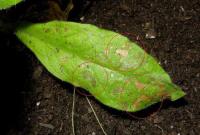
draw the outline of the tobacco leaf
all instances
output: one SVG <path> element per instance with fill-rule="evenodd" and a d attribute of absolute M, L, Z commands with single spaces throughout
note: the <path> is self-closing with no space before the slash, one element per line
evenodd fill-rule
<path fill-rule="evenodd" d="M 35 24 L 19 27 L 16 33 L 17 37 L 31 50 L 48 70 L 50 72 L 58 78 L 74 85 L 74 86 L 83 88 L 88 91 L 98 100 L 104 104 L 113 108 L 120 110 L 134 112 L 141 110 L 164 99 L 169 98 L 173 101 L 182 97 L 186 94 L 181 89 L 172 82 L 169 76 L 162 68 L 153 57 L 146 53 L 141 47 L 124 36 L 115 32 L 99 28 L 90 24 L 83 24 L 71 22 L 57 21 L 53 21 L 47 23 Z"/>

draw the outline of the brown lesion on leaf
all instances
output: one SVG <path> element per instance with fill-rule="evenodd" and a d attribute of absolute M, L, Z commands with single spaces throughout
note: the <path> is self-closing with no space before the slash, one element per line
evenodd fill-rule
<path fill-rule="evenodd" d="M 123 48 L 116 49 L 116 54 L 122 57 L 127 57 L 129 53 L 130 48 L 131 50 L 131 45 L 128 43 L 131 41 L 129 41 L 125 43 L 124 44 L 122 47 Z"/>
<path fill-rule="evenodd" d="M 134 86 L 135 87 L 139 90 L 141 90 L 145 89 L 146 86 L 147 85 L 137 80 L 134 80 L 137 78 L 133 77 L 131 78 L 130 78 L 126 80 L 125 79 L 124 87 L 127 86 L 128 86 L 128 84 L 132 83 Z"/>
<path fill-rule="evenodd" d="M 110 49 L 112 49 L 112 47 L 107 47 L 104 49 L 104 53 L 107 58 L 109 54 L 110 53 Z"/>
<path fill-rule="evenodd" d="M 153 85 L 157 85 L 159 89 L 160 90 L 156 93 L 156 97 L 158 97 L 162 99 L 162 100 L 167 99 L 171 98 L 170 97 L 169 93 L 164 89 L 166 89 L 165 84 L 164 84 L 160 81 L 156 81 L 154 82 L 155 84 Z"/>
<path fill-rule="evenodd" d="M 135 85 L 138 90 L 140 90 L 144 89 L 146 85 L 138 81 L 135 81 Z"/>
<path fill-rule="evenodd" d="M 134 109 L 136 109 L 140 107 L 141 103 L 145 101 L 146 102 L 151 100 L 152 98 L 149 96 L 145 95 L 141 95 L 138 99 L 134 101 L 132 106 L 133 106 Z"/>
<path fill-rule="evenodd" d="M 168 99 L 170 98 L 170 95 L 165 91 L 161 91 L 157 93 L 156 96 L 157 97 L 161 98 L 161 100 Z"/>
<path fill-rule="evenodd" d="M 92 87 L 96 87 L 96 83 L 97 85 L 96 80 L 94 76 L 91 72 L 87 71 L 85 71 L 81 74 L 83 75 L 83 79 L 88 80 L 91 84 Z"/>
<path fill-rule="evenodd" d="M 160 90 L 164 90 L 165 87 L 163 83 L 160 82 L 157 84 L 160 89 Z"/>

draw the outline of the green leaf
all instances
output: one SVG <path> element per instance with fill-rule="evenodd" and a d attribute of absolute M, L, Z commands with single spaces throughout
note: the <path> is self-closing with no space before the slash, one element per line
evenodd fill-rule
<path fill-rule="evenodd" d="M 41 24 L 35 24 L 18 28 L 16 34 L 23 43 L 34 52 L 37 57 L 50 72 L 61 80 L 68 82 L 78 87 L 81 87 L 87 90 L 97 99 L 104 104 L 113 108 L 120 110 L 135 112 L 145 108 L 164 99 L 169 98 L 173 101 L 179 99 L 186 94 L 177 86 L 173 83 L 168 75 L 160 66 L 153 57 L 149 55 L 135 43 L 130 41 L 128 38 L 120 34 L 107 30 L 102 29 L 90 24 L 83 24 L 71 22 L 54 21 Z"/>
<path fill-rule="evenodd" d="M 15 5 L 23 1 L 21 0 L 0 0 L 0 10 L 10 8 L 10 7 Z"/>

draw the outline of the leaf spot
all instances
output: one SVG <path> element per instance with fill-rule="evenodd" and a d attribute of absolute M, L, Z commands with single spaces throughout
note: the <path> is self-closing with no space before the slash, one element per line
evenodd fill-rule
<path fill-rule="evenodd" d="M 93 75 L 91 74 L 93 73 L 91 73 L 87 71 L 85 72 L 83 72 L 83 78 L 86 78 L 84 79 L 90 81 L 93 87 L 97 86 L 96 85 L 96 81 Z"/>
<path fill-rule="evenodd" d="M 141 95 L 135 102 L 134 100 L 133 106 L 135 109 L 139 108 L 141 103 L 144 102 L 151 100 L 149 99 L 151 98 L 145 95 Z"/>
<path fill-rule="evenodd" d="M 135 84 L 136 88 L 140 90 L 145 88 L 145 84 L 142 83 L 138 81 L 136 81 Z"/>
<path fill-rule="evenodd" d="M 116 54 L 120 55 L 118 56 L 126 57 L 128 54 L 128 50 L 121 49 L 117 49 L 116 52 Z"/>

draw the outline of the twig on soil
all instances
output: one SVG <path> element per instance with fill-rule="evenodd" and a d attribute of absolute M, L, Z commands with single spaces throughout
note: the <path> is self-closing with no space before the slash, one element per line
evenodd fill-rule
<path fill-rule="evenodd" d="M 162 133 L 162 135 L 166 135 L 164 133 L 164 131 L 160 126 L 156 124 L 157 125 L 153 125 L 156 127 L 160 129 Z"/>
<path fill-rule="evenodd" d="M 74 115 L 75 101 L 75 95 L 76 87 L 74 87 L 73 95 L 73 99 L 72 110 L 72 121 L 71 119 L 72 125 L 72 131 L 73 135 L 75 135 L 74 121 Z"/>
<path fill-rule="evenodd" d="M 104 129 L 101 123 L 100 122 L 100 121 L 97 115 L 96 114 L 96 113 L 93 108 L 92 105 L 89 100 L 87 96 L 86 97 L 87 101 L 91 108 L 94 114 L 96 119 L 102 130 L 104 134 L 104 135 L 108 135 L 107 134 Z"/>
<path fill-rule="evenodd" d="M 54 129 L 54 126 L 51 124 L 39 123 L 40 126 L 51 129 Z"/>

